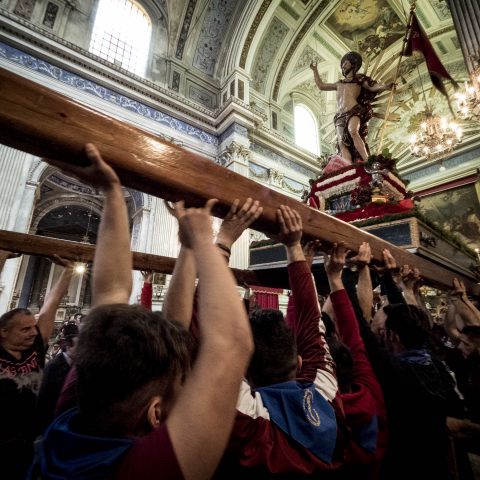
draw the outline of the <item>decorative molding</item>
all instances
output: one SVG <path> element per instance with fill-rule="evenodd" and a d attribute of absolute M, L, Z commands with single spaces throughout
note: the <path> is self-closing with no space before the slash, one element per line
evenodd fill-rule
<path fill-rule="evenodd" d="M 280 3 L 280 7 L 283 8 L 296 22 L 300 17 L 300 16 L 291 5 L 283 0 Z"/>
<path fill-rule="evenodd" d="M 196 138 L 202 142 L 211 145 L 218 145 L 218 141 L 217 137 L 173 117 L 154 108 L 113 91 L 90 80 L 87 80 L 75 74 L 46 62 L 0 42 L 0 57 L 15 63 L 36 72 L 59 81 L 76 89 L 85 92 L 135 113 L 187 135 Z"/>
<path fill-rule="evenodd" d="M 318 4 L 302 27 L 290 46 L 285 56 L 276 78 L 273 93 L 273 99 L 277 101 L 281 81 L 293 54 L 300 43 L 313 24 L 319 19 L 321 13 L 327 6 L 329 2 L 326 0 L 319 0 Z"/>
<path fill-rule="evenodd" d="M 189 98 L 213 110 L 215 107 L 216 102 L 216 98 L 214 94 L 196 85 L 191 84 L 189 87 Z"/>
<path fill-rule="evenodd" d="M 173 71 L 172 76 L 172 90 L 176 91 L 177 93 L 179 92 L 180 78 L 180 73 L 176 71 Z"/>
<path fill-rule="evenodd" d="M 198 0 L 189 0 L 189 2 L 186 10 L 184 19 L 181 31 L 177 45 L 175 56 L 180 60 L 183 58 L 183 54 L 185 46 L 189 31 L 190 26 L 197 1 Z"/>
<path fill-rule="evenodd" d="M 113 81 L 121 87 L 125 87 L 150 98 L 157 102 L 165 104 L 171 99 L 182 104 L 184 108 L 174 105 L 177 109 L 202 122 L 209 122 L 204 118 L 196 114 L 212 116 L 212 111 L 176 93 L 172 90 L 164 88 L 153 82 L 137 75 L 101 58 L 45 29 L 41 28 L 14 15 L 0 7 L 0 21 L 4 17 L 26 29 L 32 31 L 36 36 L 27 35 L 10 24 L 1 25 L 1 28 L 33 46 L 41 48 L 46 55 L 58 57 L 59 61 L 66 60 L 87 70 L 97 77 L 102 77 L 109 81 Z M 44 37 L 53 42 L 47 42 L 38 36 Z M 76 52 L 83 59 L 71 54 Z M 65 48 L 69 49 L 72 53 L 66 52 Z M 156 93 L 150 92 L 146 89 L 151 89 Z M 109 68 L 110 72 L 101 67 Z M 51 43 L 55 42 L 58 46 Z"/>
<path fill-rule="evenodd" d="M 270 176 L 268 168 L 261 166 L 251 162 L 249 165 L 249 170 L 250 176 L 264 182 L 268 182 L 269 176 Z"/>
<path fill-rule="evenodd" d="M 283 41 L 289 31 L 289 27 L 276 17 L 274 17 L 271 22 L 258 48 L 254 63 L 252 70 L 252 76 L 251 87 L 260 93 L 264 93 L 269 75 L 272 69 L 273 63 L 281 47 Z"/>
<path fill-rule="evenodd" d="M 248 137 L 248 132 L 247 128 L 235 122 L 235 123 L 231 124 L 219 137 L 219 144 L 223 143 L 223 141 L 229 137 L 234 134 L 237 134 L 242 136 L 246 138 Z"/>
<path fill-rule="evenodd" d="M 54 172 L 45 179 L 46 183 L 51 183 L 60 188 L 70 192 L 76 193 L 82 195 L 88 195 L 96 197 L 102 197 L 98 190 L 85 185 L 78 181 L 66 176 L 59 172 Z"/>
<path fill-rule="evenodd" d="M 101 199 L 96 199 L 95 197 L 71 196 L 60 195 L 53 198 L 46 199 L 37 203 L 34 208 L 34 211 L 32 217 L 32 221 L 29 228 L 29 233 L 33 234 L 37 231 L 40 221 L 49 213 L 60 207 L 71 206 L 77 206 L 86 208 L 101 218 L 102 206 L 103 203 Z"/>
<path fill-rule="evenodd" d="M 326 40 L 323 36 L 320 36 L 316 31 L 312 34 L 316 42 L 320 42 L 318 43 L 323 46 L 329 53 L 339 60 L 340 60 L 342 56 L 337 49 L 333 48 L 332 44 Z"/>
<path fill-rule="evenodd" d="M 204 17 L 202 26 L 197 43 L 196 50 L 193 61 L 193 66 L 209 76 L 213 76 L 214 71 L 221 47 L 227 31 L 232 14 L 237 4 L 237 0 L 211 0 L 207 7 L 207 11 Z"/>
<path fill-rule="evenodd" d="M 308 45 L 307 45 L 302 52 L 297 60 L 292 73 L 292 77 L 308 68 L 312 61 L 316 62 L 318 65 L 326 60 L 316 52 Z"/>
<path fill-rule="evenodd" d="M 234 141 L 229 145 L 225 149 L 215 160 L 216 163 L 226 167 L 228 167 L 232 162 L 240 160 L 246 163 L 250 161 L 251 157 L 251 153 L 249 149 L 243 145 L 242 145 Z"/>
<path fill-rule="evenodd" d="M 478 148 L 453 157 L 452 157 L 442 161 L 442 165 L 447 169 L 452 169 L 466 163 L 479 158 L 480 156 L 480 148 Z M 413 181 L 427 178 L 438 175 L 439 170 L 438 163 L 434 163 L 424 168 L 419 169 L 414 172 L 402 174 L 403 179 Z"/>
<path fill-rule="evenodd" d="M 261 166 L 252 162 L 249 165 L 249 173 L 251 177 L 262 183 L 276 187 L 297 195 L 301 195 L 307 187 L 300 183 L 287 177 L 286 178 L 284 173 L 278 170 Z"/>
<path fill-rule="evenodd" d="M 308 178 L 316 178 L 317 176 L 315 172 L 295 163 L 292 161 L 256 143 L 252 142 L 250 148 L 250 150 L 261 155 L 290 169 L 304 175 Z M 285 142 L 289 140 L 284 139 Z"/>
<path fill-rule="evenodd" d="M 247 35 L 247 37 L 243 46 L 241 55 L 240 60 L 240 67 L 245 68 L 247 56 L 248 56 L 249 50 L 258 28 L 268 8 L 272 2 L 272 0 L 264 0 L 261 6 L 256 15 Z"/>
<path fill-rule="evenodd" d="M 57 16 L 59 10 L 59 6 L 57 4 L 50 2 L 48 2 L 47 7 L 45 11 L 43 19 L 42 24 L 51 29 L 53 29 Z"/>
<path fill-rule="evenodd" d="M 30 20 L 32 16 L 34 8 L 35 8 L 36 0 L 18 0 L 14 9 L 13 13 L 27 20 Z"/>
<path fill-rule="evenodd" d="M 308 97 L 314 99 L 321 107 L 324 111 L 326 108 L 326 102 L 325 98 L 326 96 L 316 85 L 313 79 L 312 80 L 308 80 L 302 83 L 295 88 Z M 296 103 L 305 103 L 300 100 Z"/>

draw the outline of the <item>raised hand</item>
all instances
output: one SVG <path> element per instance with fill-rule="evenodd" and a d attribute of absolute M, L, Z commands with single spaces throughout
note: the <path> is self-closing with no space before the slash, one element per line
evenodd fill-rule
<path fill-rule="evenodd" d="M 317 70 L 317 62 L 316 62 L 312 60 L 310 64 L 310 68 L 315 71 Z"/>
<path fill-rule="evenodd" d="M 112 168 L 102 158 L 99 151 L 95 145 L 91 143 L 87 143 L 85 146 L 85 154 L 90 162 L 89 166 L 84 167 L 56 161 L 57 160 L 46 159 L 47 162 L 63 171 L 76 177 L 83 182 L 98 188 L 107 189 L 114 185 L 119 185 L 120 183 L 118 176 Z"/>
<path fill-rule="evenodd" d="M 281 205 L 279 209 L 277 209 L 277 218 L 279 226 L 279 232 L 276 238 L 287 247 L 291 247 L 296 245 L 300 245 L 300 241 L 302 237 L 303 231 L 302 219 L 298 212 L 287 206 Z"/>
<path fill-rule="evenodd" d="M 209 199 L 203 208 L 185 208 L 184 201 L 176 202 L 174 207 L 175 215 L 178 219 L 179 225 L 179 235 L 180 241 L 186 248 L 192 248 L 196 244 L 206 242 L 212 243 L 213 237 L 213 233 L 211 219 L 211 213 L 213 206 L 219 201 L 216 199 Z"/>
<path fill-rule="evenodd" d="M 409 265 L 405 265 L 400 268 L 400 275 L 401 279 L 402 287 L 409 290 L 414 291 L 419 287 L 422 281 L 420 274 L 419 268 L 414 268 Z"/>
<path fill-rule="evenodd" d="M 146 283 L 152 283 L 153 275 L 153 271 L 151 270 L 142 270 L 141 273 L 145 284 Z"/>
<path fill-rule="evenodd" d="M 385 267 L 389 270 L 396 273 L 398 270 L 397 262 L 391 253 L 388 249 L 384 249 L 382 252 Z"/>
<path fill-rule="evenodd" d="M 359 247 L 357 255 L 348 259 L 347 263 L 350 264 L 350 263 L 355 265 L 359 268 L 363 268 L 370 264 L 372 257 L 371 248 L 368 242 L 363 242 Z"/>
<path fill-rule="evenodd" d="M 466 288 L 464 283 L 455 277 L 453 279 L 453 288 L 450 292 L 451 297 L 452 296 L 460 297 L 466 297 Z"/>
<path fill-rule="evenodd" d="M 345 265 L 347 256 L 350 252 L 350 250 L 346 248 L 344 243 L 342 241 L 340 244 L 334 243 L 329 253 L 324 253 L 324 267 L 328 277 L 332 276 L 341 275 L 342 270 Z"/>
<path fill-rule="evenodd" d="M 239 199 L 235 199 L 227 215 L 224 219 L 220 228 L 217 238 L 217 242 L 229 248 L 230 248 L 241 235 L 253 222 L 259 218 L 263 211 L 263 207 L 261 207 L 259 201 L 254 201 L 249 197 L 239 210 Z"/>
<path fill-rule="evenodd" d="M 305 256 L 305 259 L 310 267 L 312 266 L 313 262 L 313 260 L 316 254 L 321 251 L 321 242 L 317 239 L 313 240 L 311 240 L 307 242 L 303 245 L 303 252 Z"/>

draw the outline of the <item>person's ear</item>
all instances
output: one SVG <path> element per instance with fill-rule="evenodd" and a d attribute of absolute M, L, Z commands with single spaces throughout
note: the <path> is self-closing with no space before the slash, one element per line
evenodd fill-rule
<path fill-rule="evenodd" d="M 147 410 L 147 420 L 149 424 L 152 428 L 156 428 L 160 426 L 161 417 L 162 411 L 162 398 L 157 395 L 150 399 Z"/>
<path fill-rule="evenodd" d="M 303 361 L 302 357 L 299 355 L 297 355 L 297 372 L 300 372 L 302 367 Z"/>

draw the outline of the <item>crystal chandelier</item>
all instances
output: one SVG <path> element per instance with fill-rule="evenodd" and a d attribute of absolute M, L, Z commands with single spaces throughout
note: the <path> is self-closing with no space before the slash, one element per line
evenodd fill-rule
<path fill-rule="evenodd" d="M 456 122 L 450 122 L 446 119 L 433 114 L 433 110 L 428 106 L 424 112 L 424 119 L 420 125 L 420 130 L 418 134 L 413 134 L 410 140 L 410 149 L 414 156 L 426 158 L 430 160 L 437 160 L 444 157 L 453 150 L 456 144 L 461 141 L 463 133 L 461 128 Z"/>
<path fill-rule="evenodd" d="M 478 65 L 471 75 L 472 81 L 470 85 L 466 80 L 462 90 L 454 94 L 457 103 L 458 113 L 462 118 L 467 120 L 478 119 L 480 116 L 480 66 Z"/>

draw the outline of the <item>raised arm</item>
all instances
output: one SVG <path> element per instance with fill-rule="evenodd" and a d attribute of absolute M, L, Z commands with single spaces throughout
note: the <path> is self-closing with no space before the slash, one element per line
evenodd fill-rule
<path fill-rule="evenodd" d="M 456 316 L 457 318 L 457 311 L 451 297 L 449 297 L 447 303 L 447 310 L 445 314 L 444 321 L 444 327 L 449 337 L 456 346 L 460 340 L 461 333 L 457 325 Z"/>
<path fill-rule="evenodd" d="M 372 257 L 369 242 L 364 242 L 359 246 L 359 251 L 356 257 L 354 257 L 358 270 L 357 298 L 365 321 L 369 322 L 372 318 L 373 304 L 373 293 L 372 284 L 369 265 Z"/>
<path fill-rule="evenodd" d="M 296 337 L 298 354 L 302 357 L 302 365 L 301 370 L 297 376 L 298 381 L 314 382 L 317 389 L 329 400 L 333 400 L 337 392 L 338 388 L 334 371 L 334 367 L 325 338 L 325 327 L 321 319 L 321 313 L 314 281 L 300 243 L 302 235 L 302 222 L 298 212 L 285 206 L 281 206 L 277 213 L 280 230 L 278 238 L 285 246 L 287 253 L 289 279 L 292 292 L 295 310 L 295 316 L 292 327 Z"/>
<path fill-rule="evenodd" d="M 153 286 L 152 288 L 153 271 L 149 270 L 144 270 L 146 271 L 141 271 L 144 283 L 141 291 L 141 295 L 140 304 L 149 310 L 153 309 L 152 308 L 152 302 Z"/>
<path fill-rule="evenodd" d="M 337 84 L 335 83 L 326 83 L 322 81 L 320 76 L 318 72 L 317 65 L 316 63 L 312 61 L 310 65 L 310 67 L 312 70 L 314 75 L 314 79 L 317 86 L 320 90 L 327 91 L 332 91 L 337 90 Z"/>
<path fill-rule="evenodd" d="M 382 254 L 385 267 L 380 272 L 381 284 L 385 291 L 389 304 L 400 303 L 406 303 L 401 290 L 397 284 L 397 282 L 399 275 L 399 270 L 395 259 L 388 249 L 383 249 Z"/>
<path fill-rule="evenodd" d="M 246 229 L 249 228 L 252 223 L 259 218 L 263 211 L 263 207 L 261 207 L 259 201 L 249 197 L 239 210 L 239 199 L 235 199 L 231 207 L 229 212 L 222 222 L 219 232 L 217 236 L 216 243 L 219 247 L 225 256 L 229 256 L 229 252 L 234 244 Z"/>
<path fill-rule="evenodd" d="M 416 291 L 416 286 L 420 279 L 419 270 L 413 268 L 409 265 L 403 265 L 400 269 L 400 275 L 398 280 L 398 284 L 402 291 L 404 297 L 407 304 L 415 305 L 419 306 Z"/>
<path fill-rule="evenodd" d="M 51 260 L 64 268 L 58 280 L 45 297 L 44 302 L 39 312 L 38 322 L 37 325 L 45 344 L 47 343 L 51 336 L 53 331 L 56 311 L 62 298 L 67 291 L 73 272 L 73 263 L 70 262 L 55 255 Z"/>
<path fill-rule="evenodd" d="M 480 325 L 480 313 L 468 298 L 464 283 L 454 277 L 453 282 L 453 288 L 450 294 L 450 299 L 454 304 L 457 312 L 465 326 Z"/>
<path fill-rule="evenodd" d="M 86 155 L 91 164 L 85 168 L 49 160 L 48 162 L 75 176 L 84 182 L 99 188 L 104 192 L 104 203 L 99 230 L 93 265 L 92 298 L 92 306 L 115 303 L 123 303 L 128 304 L 132 287 L 132 257 L 130 249 L 130 236 L 127 210 L 120 182 L 115 172 L 102 158 L 97 148 L 92 144 L 86 144 L 85 149 Z"/>
<path fill-rule="evenodd" d="M 188 328 L 192 319 L 195 289 L 196 267 L 193 252 L 188 248 L 182 245 L 175 267 L 164 304 L 163 313 L 167 319 L 173 319 L 178 321 Z M 245 230 L 261 215 L 263 208 L 259 206 L 259 202 L 248 198 L 239 210 L 239 199 L 233 202 L 229 212 L 223 221 L 217 236 L 216 242 L 220 252 L 225 258 L 228 263 L 232 246 Z M 170 209 L 171 213 L 177 217 L 175 210 Z M 196 319 L 193 320 L 196 326 Z"/>
<path fill-rule="evenodd" d="M 182 324 L 185 328 L 189 328 L 192 320 L 195 290 L 195 283 L 197 272 L 193 251 L 181 242 L 181 246 L 178 258 L 177 258 L 165 299 L 163 307 L 163 314 L 166 319 L 170 320 L 174 320 Z M 178 211 L 175 207 L 179 204 L 172 208 L 166 201 L 165 204 L 168 210 L 178 221 L 179 215 Z"/>
<path fill-rule="evenodd" d="M 367 90 L 373 93 L 379 93 L 385 91 L 391 90 L 393 89 L 395 84 L 391 82 L 387 84 L 375 83 L 371 86 L 367 80 L 363 82 L 362 87 Z"/>
<path fill-rule="evenodd" d="M 171 440 L 178 460 L 186 480 L 209 478 L 213 473 L 224 451 L 233 423 L 239 388 L 253 350 L 253 342 L 246 312 L 239 298 L 233 276 L 218 248 L 213 243 L 210 211 L 216 201 L 210 200 L 204 209 L 185 209 L 181 201 L 176 207 L 179 218 L 180 236 L 182 244 L 192 249 L 196 262 L 199 279 L 199 323 L 201 331 L 201 339 L 198 356 L 191 373 L 187 379 L 166 421 Z"/>
<path fill-rule="evenodd" d="M 377 405 L 383 409 L 383 398 L 379 384 L 374 373 L 366 352 L 365 346 L 359 331 L 359 327 L 355 313 L 350 300 L 344 288 L 342 278 L 342 271 L 345 264 L 345 259 L 349 252 L 342 244 L 338 245 L 334 244 L 329 256 L 325 256 L 325 267 L 331 291 L 330 296 L 334 312 L 335 320 L 341 340 L 350 348 L 354 361 L 354 380 L 357 385 L 364 385 L 375 398 Z M 359 250 L 358 258 L 366 262 L 370 251 L 364 243 Z"/>

